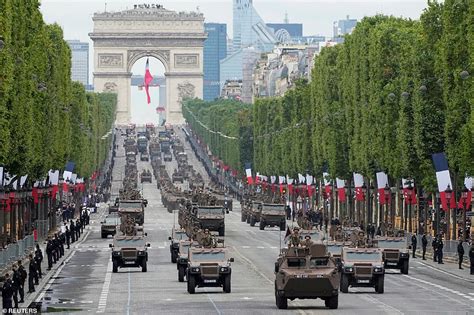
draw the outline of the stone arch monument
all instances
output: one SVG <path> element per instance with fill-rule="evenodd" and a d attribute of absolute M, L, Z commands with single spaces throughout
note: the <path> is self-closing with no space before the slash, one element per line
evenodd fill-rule
<path fill-rule="evenodd" d="M 203 88 L 203 45 L 207 36 L 204 30 L 204 18 L 201 13 L 189 12 L 176 12 L 164 9 L 161 5 L 135 5 L 134 9 L 118 12 L 95 13 L 93 17 L 94 27 L 93 32 L 89 34 L 94 44 L 94 67 L 93 80 L 95 92 L 117 92 L 118 98 L 116 124 L 129 124 L 131 117 L 131 70 L 134 63 L 142 57 L 154 57 L 161 61 L 165 68 L 167 102 L 166 107 L 166 117 L 167 123 L 176 124 L 182 124 L 184 120 L 181 108 L 181 99 L 189 97 L 195 97 L 202 98 Z"/>

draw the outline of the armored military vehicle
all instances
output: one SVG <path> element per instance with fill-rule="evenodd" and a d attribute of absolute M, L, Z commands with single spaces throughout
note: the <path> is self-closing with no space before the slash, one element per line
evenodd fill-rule
<path fill-rule="evenodd" d="M 344 246 L 348 246 L 352 245 L 348 242 L 347 242 L 328 241 L 326 244 L 329 253 L 335 260 L 338 267 L 342 266 L 342 249 Z"/>
<path fill-rule="evenodd" d="M 179 182 L 183 183 L 184 181 L 183 175 L 181 174 L 180 174 L 176 169 L 172 175 L 172 181 L 175 182 Z"/>
<path fill-rule="evenodd" d="M 252 202 L 251 207 L 248 209 L 247 214 L 247 223 L 251 224 L 249 225 L 251 226 L 255 226 L 256 223 L 260 221 L 260 216 L 262 209 L 262 203 L 260 202 Z"/>
<path fill-rule="evenodd" d="M 148 257 L 147 248 L 150 247 L 150 244 L 146 243 L 143 235 L 132 236 L 122 235 L 116 235 L 113 240 L 113 244 L 109 244 L 109 247 L 112 248 L 112 254 L 113 272 L 117 273 L 119 268 L 130 267 L 141 267 L 142 272 L 147 272 L 147 263 Z"/>
<path fill-rule="evenodd" d="M 163 155 L 163 161 L 167 162 L 167 161 L 171 162 L 172 160 L 172 154 L 168 151 L 166 152 L 164 152 Z"/>
<path fill-rule="evenodd" d="M 136 163 L 136 157 L 135 153 L 130 151 L 126 153 L 126 163 L 128 164 L 132 164 Z"/>
<path fill-rule="evenodd" d="M 262 230 L 267 226 L 273 227 L 278 226 L 282 232 L 286 229 L 286 219 L 285 204 L 274 204 L 262 203 L 262 209 L 260 214 L 260 218 L 259 229 Z"/>
<path fill-rule="evenodd" d="M 186 235 L 186 231 L 181 229 L 177 229 L 173 228 L 172 231 L 172 235 L 168 238 L 170 241 L 170 248 L 171 262 L 176 264 L 179 253 L 179 242 L 183 240 L 187 240 L 188 236 Z"/>
<path fill-rule="evenodd" d="M 210 231 L 217 231 L 221 237 L 225 235 L 225 209 L 219 206 L 199 206 L 192 209 L 193 220 L 199 229 L 207 229 Z"/>
<path fill-rule="evenodd" d="M 143 153 L 144 152 L 146 152 L 148 148 L 148 138 L 147 140 L 146 136 L 139 136 L 137 140 L 137 142 L 138 150 Z"/>
<path fill-rule="evenodd" d="M 140 160 L 142 161 L 146 161 L 148 162 L 150 158 L 148 153 L 145 151 L 146 152 L 142 152 L 140 156 Z"/>
<path fill-rule="evenodd" d="M 406 237 L 375 237 L 373 246 L 381 249 L 383 254 L 384 267 L 387 269 L 399 269 L 402 274 L 408 274 L 409 270 L 409 248 Z"/>
<path fill-rule="evenodd" d="M 140 176 L 141 182 L 141 183 L 146 182 L 152 183 L 152 173 L 148 170 L 143 170 Z"/>
<path fill-rule="evenodd" d="M 118 212 L 120 216 L 129 216 L 134 219 L 135 223 L 140 224 L 138 225 L 143 225 L 144 221 L 144 208 L 146 205 L 143 200 L 121 200 L 120 199 Z"/>
<path fill-rule="evenodd" d="M 331 309 L 338 309 L 338 296 L 340 276 L 335 262 L 328 252 L 325 245 L 321 243 L 312 243 L 309 248 L 303 247 L 291 247 L 282 251 L 282 253 L 275 264 L 275 292 L 276 306 L 280 309 L 287 309 L 288 305 L 288 299 L 292 300 L 297 299 L 315 299 L 319 298 L 325 300 L 325 306 Z"/>
<path fill-rule="evenodd" d="M 120 216 L 118 216 L 115 212 L 114 214 L 110 214 L 105 217 L 104 221 L 101 222 L 101 238 L 107 238 L 109 234 L 110 235 L 115 235 L 117 231 L 116 230 L 117 225 L 120 225 L 121 221 Z"/>
<path fill-rule="evenodd" d="M 343 247 L 342 251 L 341 280 L 340 291 L 347 294 L 349 287 L 374 287 L 377 293 L 384 293 L 384 276 L 385 272 L 382 254 L 381 250 L 377 248 L 355 248 Z"/>
<path fill-rule="evenodd" d="M 187 284 L 187 291 L 191 294 L 195 294 L 195 287 L 222 287 L 225 293 L 231 293 L 231 263 L 235 260 L 232 258 L 228 258 L 226 248 L 224 247 L 207 248 L 203 247 L 191 247 L 188 251 Z"/>
<path fill-rule="evenodd" d="M 183 240 L 179 242 L 179 252 L 177 260 L 178 280 L 180 282 L 184 282 L 184 279 L 187 272 L 188 264 L 188 253 L 189 249 L 193 246 L 197 246 L 200 245 L 196 242 L 192 242 L 188 240 Z"/>

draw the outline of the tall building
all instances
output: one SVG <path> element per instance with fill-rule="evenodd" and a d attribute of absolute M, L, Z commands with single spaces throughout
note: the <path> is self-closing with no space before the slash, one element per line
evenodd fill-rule
<path fill-rule="evenodd" d="M 272 32 L 266 25 L 263 20 L 253 6 L 253 0 L 233 0 L 233 36 L 234 52 L 242 48 L 253 46 L 262 51 L 271 51 L 274 45 L 277 41 Z"/>
<path fill-rule="evenodd" d="M 85 42 L 81 42 L 78 40 L 69 40 L 66 42 L 70 45 L 72 59 L 71 78 L 74 81 L 78 81 L 84 85 L 84 86 L 88 86 L 89 82 L 89 44 Z"/>
<path fill-rule="evenodd" d="M 220 96 L 220 61 L 224 59 L 227 55 L 227 28 L 226 24 L 212 23 L 204 23 L 205 31 L 208 35 L 208 36 L 204 43 L 204 65 L 203 63 L 204 71 L 203 99 L 207 101 L 211 101 Z"/>
<path fill-rule="evenodd" d="M 333 34 L 334 38 L 343 37 L 344 35 L 352 33 L 353 30 L 358 22 L 357 19 L 350 19 L 349 15 L 348 15 L 345 20 L 340 20 L 333 23 Z"/>

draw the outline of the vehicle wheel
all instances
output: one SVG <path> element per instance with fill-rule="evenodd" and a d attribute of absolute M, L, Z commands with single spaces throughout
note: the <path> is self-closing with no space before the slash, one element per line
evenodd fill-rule
<path fill-rule="evenodd" d="M 245 222 L 246 220 L 245 216 L 242 214 L 241 215 L 241 222 Z"/>
<path fill-rule="evenodd" d="M 195 293 L 195 280 L 194 276 L 192 276 L 188 274 L 187 285 L 187 289 L 188 293 L 193 294 Z"/>
<path fill-rule="evenodd" d="M 285 231 L 286 226 L 286 222 L 284 220 L 282 223 L 281 221 L 280 227 L 280 231 Z"/>
<path fill-rule="evenodd" d="M 218 229 L 219 236 L 225 236 L 225 227 L 222 227 Z"/>
<path fill-rule="evenodd" d="M 262 230 L 264 230 L 265 226 L 263 221 L 261 221 L 259 225 L 259 229 Z"/>
<path fill-rule="evenodd" d="M 344 293 L 348 293 L 349 284 L 349 280 L 347 275 L 343 274 L 341 276 L 341 282 L 340 291 Z"/>
<path fill-rule="evenodd" d="M 409 266 L 409 262 L 408 260 L 404 260 L 402 265 L 401 272 L 403 274 L 408 274 Z"/>
<path fill-rule="evenodd" d="M 230 274 L 226 276 L 225 277 L 223 285 L 223 291 L 226 293 L 231 293 L 231 276 Z"/>
<path fill-rule="evenodd" d="M 180 282 L 184 282 L 185 270 L 185 268 L 183 267 L 179 267 L 178 272 L 178 281 Z"/>
<path fill-rule="evenodd" d="M 377 279 L 377 281 L 375 285 L 375 291 L 379 294 L 385 293 L 384 292 L 384 278 L 385 277 L 381 276 Z"/>
<path fill-rule="evenodd" d="M 325 300 L 325 306 L 331 309 L 337 309 L 338 307 L 338 295 L 335 295 Z"/>
<path fill-rule="evenodd" d="M 143 258 L 142 265 L 142 272 L 147 272 L 147 261 L 144 259 Z"/>
<path fill-rule="evenodd" d="M 250 222 L 250 226 L 253 226 L 251 227 L 255 226 L 256 221 L 254 217 L 251 217 Z"/>
<path fill-rule="evenodd" d="M 275 293 L 276 301 L 276 305 L 278 309 L 287 309 L 288 307 L 288 301 L 286 297 L 285 297 L 283 292 L 281 291 L 276 291 Z"/>
<path fill-rule="evenodd" d="M 113 265 L 113 273 L 117 273 L 118 271 L 118 265 L 114 260 Z"/>
<path fill-rule="evenodd" d="M 103 233 L 101 233 L 101 238 L 106 238 L 109 236 L 107 234 Z"/>
<path fill-rule="evenodd" d="M 174 252 L 174 250 L 171 254 L 171 261 L 172 263 L 176 263 L 177 261 L 177 256 Z"/>
<path fill-rule="evenodd" d="M 249 225 L 250 223 L 250 216 L 247 216 L 246 219 L 246 221 Z"/>

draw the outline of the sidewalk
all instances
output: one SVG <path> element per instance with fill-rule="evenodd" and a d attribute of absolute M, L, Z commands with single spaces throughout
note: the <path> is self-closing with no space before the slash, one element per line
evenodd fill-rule
<path fill-rule="evenodd" d="M 417 262 L 422 264 L 429 268 L 438 270 L 449 274 L 454 276 L 459 279 L 460 279 L 474 283 L 474 275 L 470 275 L 470 264 L 469 259 L 464 259 L 462 264 L 463 270 L 459 269 L 458 262 L 458 257 L 448 256 L 443 257 L 444 264 L 439 264 L 433 261 L 433 251 L 427 251 L 425 256 L 426 260 L 422 260 L 422 251 L 417 249 L 416 254 L 417 259 L 410 258 L 410 264 L 413 264 L 413 262 Z"/>

